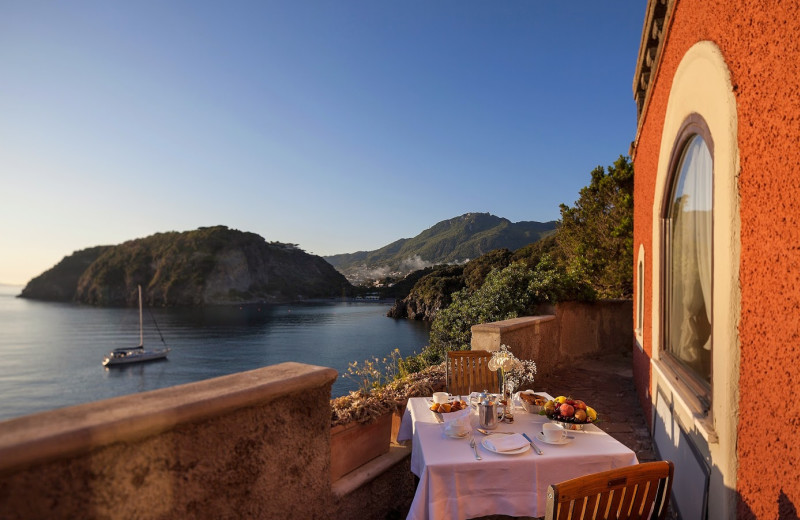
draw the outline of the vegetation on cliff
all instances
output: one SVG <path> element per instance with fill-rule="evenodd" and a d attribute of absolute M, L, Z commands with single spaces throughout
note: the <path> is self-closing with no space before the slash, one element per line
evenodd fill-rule
<path fill-rule="evenodd" d="M 460 280 L 442 268 L 430 272 L 417 283 L 404 298 L 398 300 L 389 315 L 393 317 L 434 320 L 437 313 L 454 299 L 454 292 L 464 290 L 468 293 L 478 290 L 492 270 L 505 268 L 514 263 L 520 263 L 534 270 L 543 260 L 563 278 L 590 288 L 592 293 L 601 298 L 628 298 L 632 295 L 633 167 L 625 156 L 620 156 L 613 164 L 605 169 L 599 166 L 591 172 L 591 183 L 580 191 L 580 196 L 573 207 L 562 204 L 560 225 L 553 234 L 511 252 L 507 249 L 494 250 L 464 264 Z M 436 281 L 438 276 L 447 277 L 447 283 Z M 579 289 L 578 295 L 587 292 Z"/>
<path fill-rule="evenodd" d="M 77 251 L 65 257 L 52 268 L 29 281 L 21 293 L 19 297 L 51 301 L 71 301 L 74 297 L 76 287 L 81 276 L 96 259 L 113 246 L 97 246 Z"/>
<path fill-rule="evenodd" d="M 418 298 L 424 302 L 453 302 L 436 309 L 428 307 L 423 319 L 433 319 L 429 348 L 423 350 L 421 366 L 441 361 L 447 350 L 468 349 L 471 339 L 470 328 L 475 324 L 502 320 L 532 314 L 537 305 L 565 300 L 591 300 L 597 298 L 628 298 L 632 293 L 632 249 L 633 169 L 627 158 L 621 156 L 608 168 L 598 167 L 592 171 L 590 184 L 582 189 L 574 207 L 561 204 L 561 224 L 553 235 L 514 251 L 496 250 L 464 265 L 458 290 L 448 295 L 441 293 L 459 285 L 459 280 L 449 280 L 449 284 L 436 283 L 437 271 L 424 277 L 425 287 L 413 288 L 408 297 L 396 303 L 394 311 L 419 308 Z M 419 314 L 408 313 L 406 317 L 419 318 Z"/>
<path fill-rule="evenodd" d="M 256 234 L 215 226 L 187 232 L 166 232 L 108 247 L 83 269 L 79 277 L 64 278 L 60 282 L 64 289 L 62 301 L 76 301 L 96 305 L 130 305 L 136 302 L 136 286 L 141 283 L 147 304 L 162 306 L 192 306 L 210 304 L 289 301 L 297 299 L 331 297 L 350 293 L 352 288 L 345 278 L 320 257 L 307 254 L 292 244 L 269 243 Z M 40 294 L 31 287 L 22 292 L 25 297 L 38 298 Z M 55 277 L 51 271 L 42 276 Z"/>
<path fill-rule="evenodd" d="M 472 291 L 466 288 L 454 294 L 452 304 L 440 311 L 433 322 L 430 335 L 430 346 L 423 352 L 429 363 L 437 363 L 443 360 L 446 352 L 450 350 L 469 350 L 471 340 L 471 327 L 476 324 L 494 322 L 534 314 L 538 305 L 566 300 L 592 300 L 595 296 L 595 291 L 574 272 L 568 272 L 555 265 L 549 257 L 545 257 L 532 269 L 519 260 L 504 268 L 492 270 L 478 290 Z"/>

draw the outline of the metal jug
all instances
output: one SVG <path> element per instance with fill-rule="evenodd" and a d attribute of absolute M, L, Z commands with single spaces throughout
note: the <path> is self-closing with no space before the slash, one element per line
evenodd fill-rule
<path fill-rule="evenodd" d="M 503 420 L 505 414 L 504 410 L 498 417 L 498 402 L 492 395 L 488 395 L 478 404 L 478 412 L 480 427 L 491 430 L 497 428 L 499 422 Z"/>

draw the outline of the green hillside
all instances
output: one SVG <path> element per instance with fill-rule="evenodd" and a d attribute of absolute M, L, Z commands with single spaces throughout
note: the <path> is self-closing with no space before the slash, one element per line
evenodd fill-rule
<path fill-rule="evenodd" d="M 308 254 L 291 244 L 269 243 L 256 234 L 215 226 L 184 232 L 159 233 L 100 250 L 96 248 L 75 253 L 50 270 L 30 282 L 20 296 L 29 298 L 79 302 L 96 305 L 131 305 L 136 303 L 136 286 L 141 284 L 148 305 L 168 306 L 194 306 L 210 304 L 265 302 L 279 302 L 311 298 L 323 298 L 349 294 L 352 288 L 345 278 L 320 257 Z M 100 252 L 90 259 L 87 251 Z"/>
<path fill-rule="evenodd" d="M 413 238 L 397 240 L 377 250 L 329 256 L 324 258 L 351 281 L 358 282 L 390 275 L 400 277 L 421 268 L 437 264 L 459 264 L 478 257 L 492 250 L 503 248 L 515 250 L 553 233 L 557 225 L 555 221 L 545 223 L 526 221 L 516 223 L 487 213 L 468 213 L 461 216 L 440 222 Z"/>

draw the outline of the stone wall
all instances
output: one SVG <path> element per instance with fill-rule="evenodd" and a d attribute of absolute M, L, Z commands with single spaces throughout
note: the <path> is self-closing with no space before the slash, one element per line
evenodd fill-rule
<path fill-rule="evenodd" d="M 46 412 L 0 422 L 0 516 L 3 520 L 95 518 L 121 519 L 342 518 L 379 519 L 404 516 L 414 495 L 415 482 L 409 468 L 410 448 L 394 445 L 388 452 L 332 483 L 331 478 L 330 388 L 337 375 L 334 369 L 293 363 L 285 363 L 248 372 Z"/>
<path fill-rule="evenodd" d="M 518 358 L 536 360 L 538 373 L 543 374 L 562 362 L 583 357 L 613 353 L 629 355 L 632 348 L 632 300 L 608 300 L 593 303 L 573 302 L 559 303 L 548 315 L 524 317 L 472 326 L 471 350 L 497 351 L 501 344 L 508 345 Z"/>
<path fill-rule="evenodd" d="M 327 518 L 332 501 L 329 471 L 330 390 L 337 373 L 333 369 L 292 363 L 287 363 L 204 381 L 36 414 L 0 423 L 0 516 L 5 519 L 118 518 Z"/>

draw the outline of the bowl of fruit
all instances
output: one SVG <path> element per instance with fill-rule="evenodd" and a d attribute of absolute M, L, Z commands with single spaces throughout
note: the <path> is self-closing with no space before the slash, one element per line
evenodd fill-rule
<path fill-rule="evenodd" d="M 563 396 L 560 396 L 552 400 L 546 402 L 539 413 L 546 416 L 551 420 L 560 424 L 566 429 L 571 430 L 579 430 L 583 429 L 583 425 L 593 423 L 598 421 L 598 416 L 596 411 L 581 400 L 577 400 Z"/>

